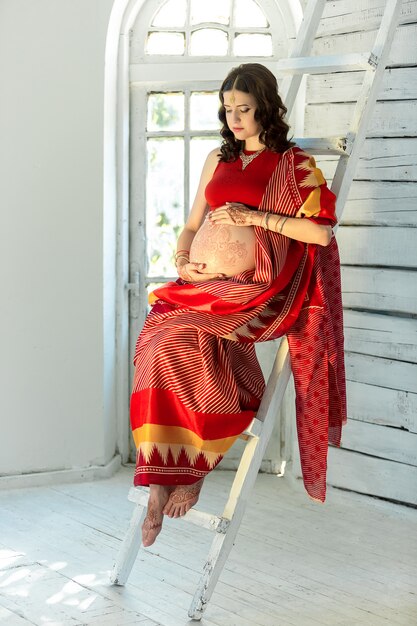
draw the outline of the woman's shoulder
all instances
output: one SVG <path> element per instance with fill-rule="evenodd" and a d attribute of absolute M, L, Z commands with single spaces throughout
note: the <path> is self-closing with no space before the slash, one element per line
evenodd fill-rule
<path fill-rule="evenodd" d="M 220 148 L 215 148 L 209 152 L 206 158 L 203 168 L 203 176 L 209 179 L 211 178 L 219 163 L 219 160 L 221 156 Z"/>
<path fill-rule="evenodd" d="M 282 155 L 288 163 L 289 167 L 297 171 L 309 170 L 317 168 L 316 163 L 314 156 L 296 144 L 286 150 Z"/>
<path fill-rule="evenodd" d="M 289 161 L 289 166 L 288 168 L 299 187 L 306 189 L 313 188 L 324 185 L 326 181 L 320 168 L 318 168 L 314 156 L 297 145 L 294 145 L 285 152 L 288 153 Z"/>
<path fill-rule="evenodd" d="M 293 159 L 298 158 L 302 158 L 311 157 L 312 155 L 307 152 L 297 144 L 294 144 L 282 153 L 285 155 L 289 158 Z"/>
<path fill-rule="evenodd" d="M 211 163 L 215 163 L 217 164 L 219 160 L 222 155 L 220 149 L 220 147 L 217 147 L 209 152 L 206 159 L 206 162 Z"/>

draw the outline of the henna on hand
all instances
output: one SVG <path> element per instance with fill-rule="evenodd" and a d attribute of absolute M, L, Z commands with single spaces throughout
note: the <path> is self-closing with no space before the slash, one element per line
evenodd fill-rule
<path fill-rule="evenodd" d="M 239 203 L 225 203 L 227 204 L 210 212 L 208 216 L 208 221 L 214 223 L 219 223 L 236 225 L 240 226 L 247 225 L 252 225 L 252 221 L 253 211 L 248 208 L 244 205 Z"/>
<path fill-rule="evenodd" d="M 246 224 L 246 217 L 242 210 L 242 209 L 237 208 L 232 206 L 226 209 L 227 212 L 234 223 L 238 225 L 242 225 Z"/>
<path fill-rule="evenodd" d="M 177 272 L 180 278 L 181 278 L 186 281 L 191 281 L 192 279 L 187 270 L 185 269 L 188 264 L 189 263 L 184 263 L 180 265 L 177 265 Z"/>
<path fill-rule="evenodd" d="M 178 273 L 181 279 L 187 282 L 203 282 L 208 280 L 219 279 L 223 279 L 227 278 L 226 274 L 205 272 L 201 271 L 207 266 L 203 263 L 197 263 L 189 262 L 191 263 L 186 263 L 177 268 Z M 191 265 L 191 270 L 186 268 Z"/>

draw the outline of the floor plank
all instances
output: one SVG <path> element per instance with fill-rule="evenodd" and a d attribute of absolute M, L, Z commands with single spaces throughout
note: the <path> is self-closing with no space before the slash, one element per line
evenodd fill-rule
<path fill-rule="evenodd" d="M 325 505 L 315 503 L 308 498 L 300 481 L 260 473 L 233 549 L 202 621 L 202 626 L 318 626 L 410 626 L 417 623 L 417 597 L 415 591 L 417 568 L 417 510 L 366 496 L 329 487 Z M 196 623 L 188 620 L 187 612 L 212 539 L 211 533 L 178 520 L 165 519 L 163 531 L 154 546 L 140 551 L 126 587 L 109 585 L 109 572 L 122 540 L 134 505 L 126 499 L 134 468 L 124 467 L 112 478 L 99 481 L 4 491 L 0 493 L 0 624 L 7 626 L 45 625 L 62 626 L 129 626 L 177 626 Z M 234 475 L 226 471 L 214 471 L 206 480 L 197 508 L 220 514 Z"/>

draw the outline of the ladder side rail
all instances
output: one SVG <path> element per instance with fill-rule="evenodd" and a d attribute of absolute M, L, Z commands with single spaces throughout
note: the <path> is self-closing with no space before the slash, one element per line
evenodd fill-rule
<path fill-rule="evenodd" d="M 126 583 L 135 562 L 141 543 L 141 535 L 138 528 L 143 524 L 147 512 L 147 508 L 142 508 L 137 504 L 132 513 L 128 529 L 123 540 L 114 563 L 110 576 L 110 583 L 122 586 Z"/>
<path fill-rule="evenodd" d="M 309 0 L 304 11 L 303 17 L 290 58 L 295 57 L 308 56 L 311 51 L 326 2 L 326 0 Z M 295 75 L 285 78 L 282 82 L 280 92 L 284 103 L 288 111 L 288 117 L 292 109 L 300 86 L 303 79 L 303 75 Z"/>
<path fill-rule="evenodd" d="M 254 486 L 265 451 L 272 432 L 277 412 L 281 404 L 291 372 L 289 357 L 288 342 L 284 336 L 280 344 L 272 371 L 270 375 L 260 410 L 263 414 L 262 431 L 259 437 L 255 437 L 249 440 L 245 447 L 223 514 L 223 519 L 230 522 L 225 533 L 217 533 L 213 540 L 204 569 L 189 609 L 188 615 L 193 619 L 200 619 L 209 601 L 232 548 L 244 514 L 249 496 Z"/>
<path fill-rule="evenodd" d="M 280 344 L 258 413 L 259 419 L 262 423 L 262 429 L 259 436 L 248 441 L 243 452 L 228 499 L 223 512 L 223 517 L 231 520 L 238 497 L 246 498 L 253 486 L 275 424 L 276 417 L 279 411 L 291 373 L 288 342 L 284 336 Z M 250 463 L 256 467 L 256 473 L 248 481 L 246 456 L 254 457 Z M 255 450 L 253 455 L 252 446 Z"/>
<path fill-rule="evenodd" d="M 309 0 L 303 13 L 303 17 L 290 58 L 293 57 L 307 56 L 307 54 L 310 50 L 314 41 L 323 12 L 327 0 Z"/>
<path fill-rule="evenodd" d="M 363 145 L 365 140 L 369 121 L 373 112 L 377 97 L 382 81 L 394 32 L 397 27 L 401 6 L 401 0 L 388 0 L 372 50 L 371 57 L 375 64 L 375 69 L 366 70 L 360 94 L 353 113 L 350 129 L 347 135 L 347 151 L 350 157 L 339 160 L 332 183 L 331 188 L 337 197 L 337 206 L 338 220 L 340 221 Z"/>

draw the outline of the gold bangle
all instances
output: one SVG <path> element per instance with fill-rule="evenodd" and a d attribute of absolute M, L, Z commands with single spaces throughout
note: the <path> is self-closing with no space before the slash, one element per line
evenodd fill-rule
<path fill-rule="evenodd" d="M 276 223 L 275 224 L 274 231 L 277 232 L 278 232 L 278 227 L 280 223 L 283 218 L 283 216 L 278 216 L 278 219 Z"/>
<path fill-rule="evenodd" d="M 263 212 L 260 224 L 258 225 L 261 226 L 262 226 L 264 230 L 267 230 L 267 219 L 268 213 L 264 212 Z"/>
<path fill-rule="evenodd" d="M 288 218 L 288 216 L 286 216 L 283 220 L 279 230 L 279 233 L 282 234 L 282 230 L 284 225 Z"/>
<path fill-rule="evenodd" d="M 178 258 L 183 257 L 182 253 L 187 253 L 185 254 L 189 255 L 189 250 L 183 249 L 181 249 L 176 252 L 174 256 L 175 262 L 177 259 Z"/>
<path fill-rule="evenodd" d="M 187 264 L 190 260 L 188 256 L 180 255 L 178 255 L 175 260 L 175 264 L 177 264 L 178 260 L 181 259 L 185 259 L 187 262 Z"/>

